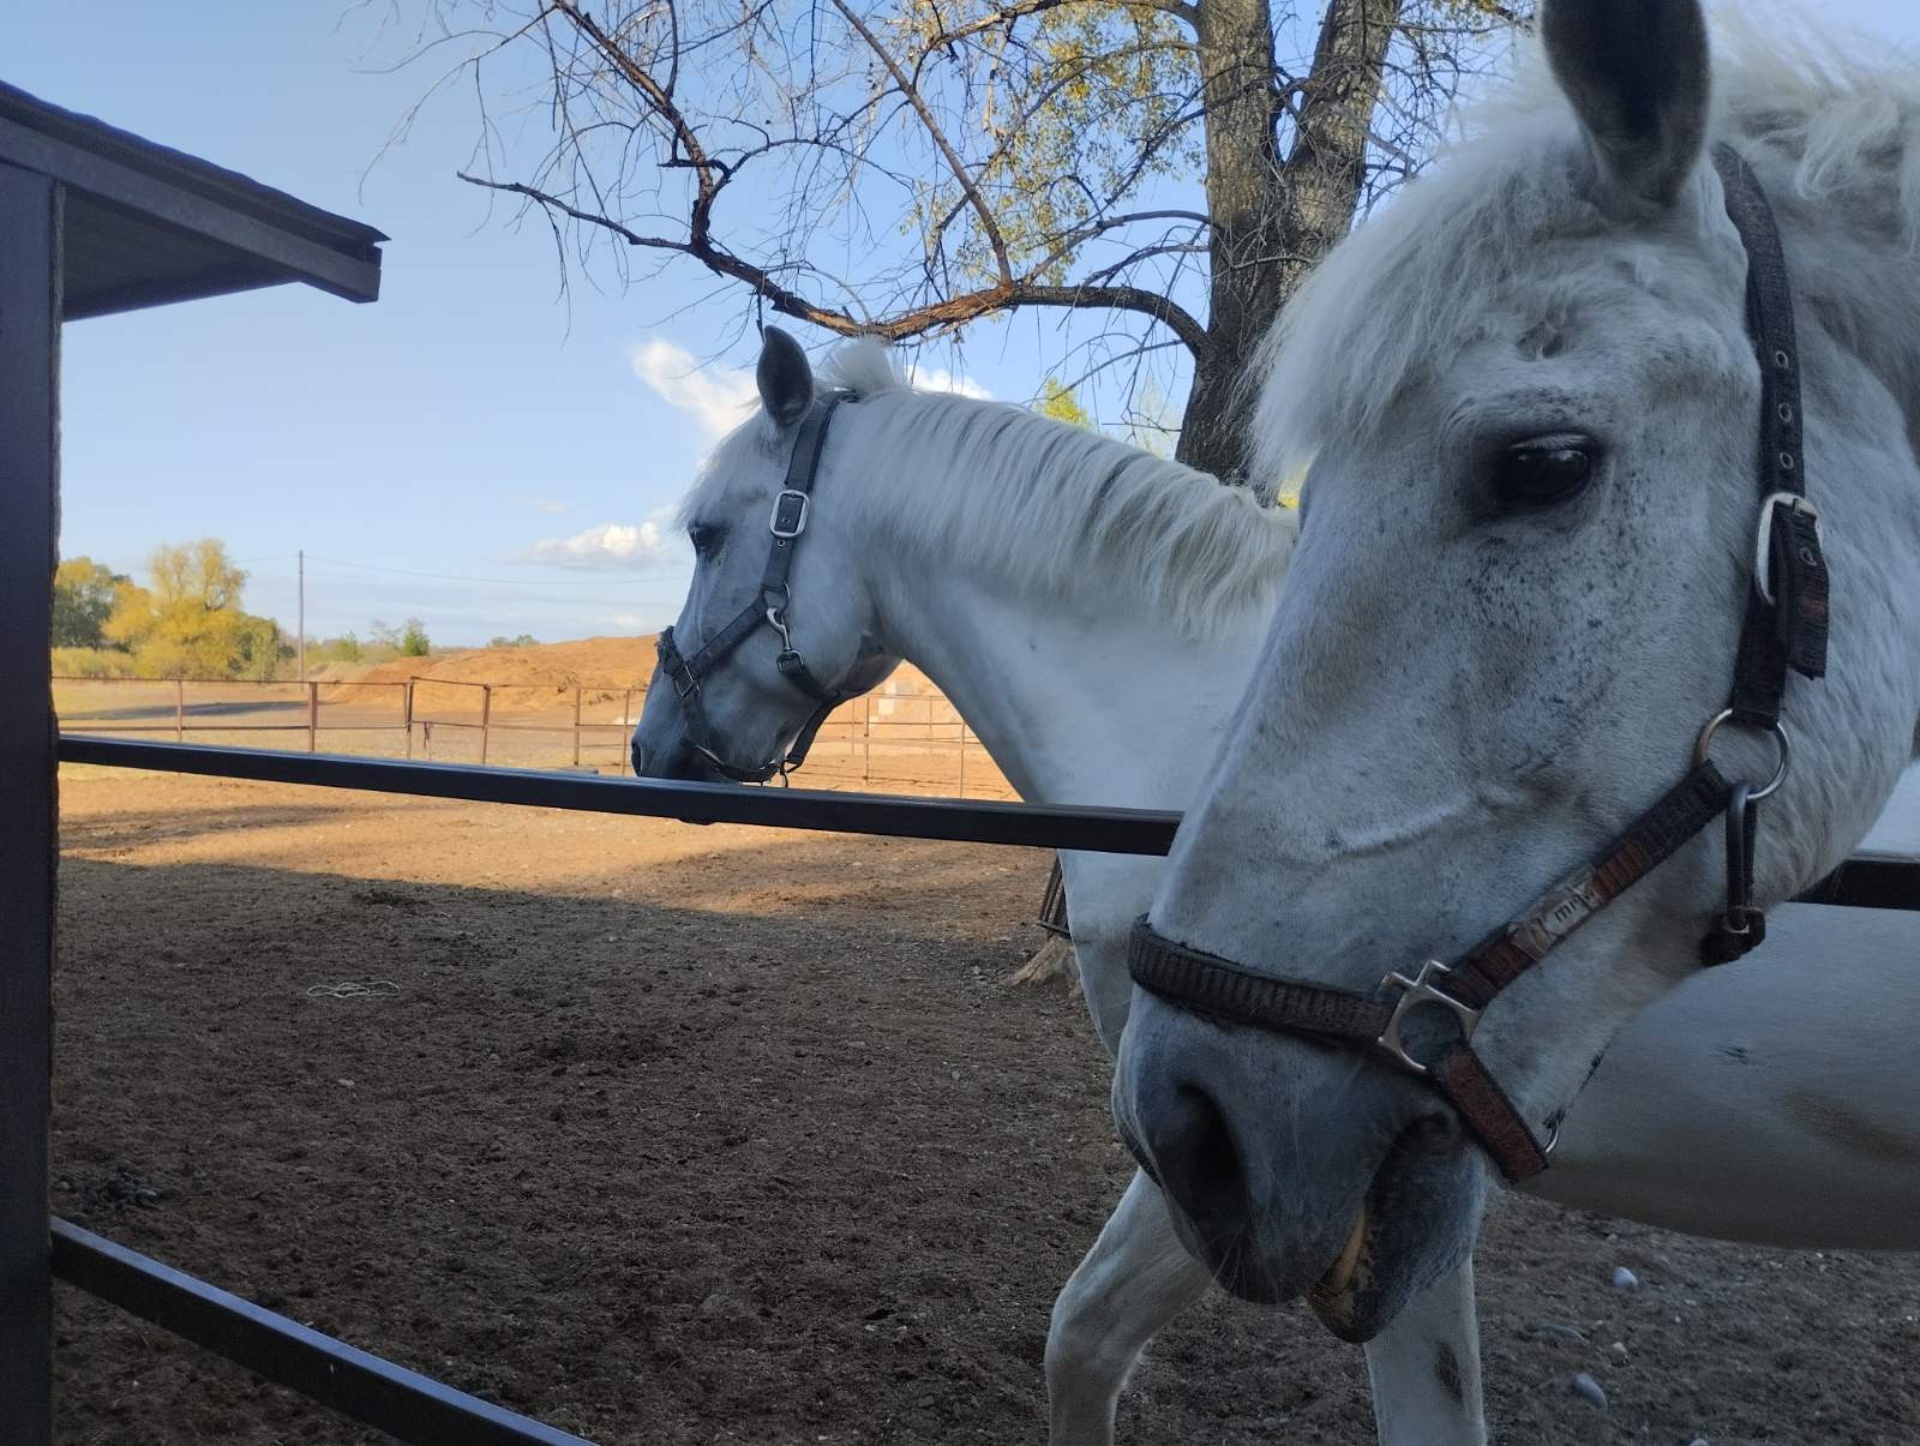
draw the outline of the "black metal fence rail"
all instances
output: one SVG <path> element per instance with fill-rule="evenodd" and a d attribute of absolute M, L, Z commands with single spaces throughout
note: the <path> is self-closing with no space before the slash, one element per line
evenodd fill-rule
<path fill-rule="evenodd" d="M 1158 856 L 1168 853 L 1180 815 L 1158 812 L 912 798 L 823 791 L 588 777 L 537 771 L 287 753 L 63 734 L 58 743 L 61 761 L 422 796 L 672 819 L 698 823 L 736 823 L 809 830 Z"/>
<path fill-rule="evenodd" d="M 431 797 L 670 819 L 694 823 L 734 823 L 782 828 L 1150 856 L 1168 854 L 1181 815 L 1155 811 L 913 798 L 840 792 L 573 776 L 548 772 L 158 743 L 69 734 L 58 739 L 60 761 Z M 1920 912 L 1920 859 L 1863 852 L 1797 898 L 1796 902 Z"/>
<path fill-rule="evenodd" d="M 412 1443 L 459 1443 L 463 1446 L 592 1446 L 584 1439 L 518 1415 L 348 1345 L 58 1218 L 51 1223 L 53 1275 L 336 1411 Z"/>

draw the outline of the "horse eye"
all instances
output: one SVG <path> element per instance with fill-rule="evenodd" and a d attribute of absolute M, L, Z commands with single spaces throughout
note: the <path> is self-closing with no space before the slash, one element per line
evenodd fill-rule
<path fill-rule="evenodd" d="M 709 560 L 718 550 L 724 534 L 720 528 L 696 523 L 688 529 L 689 540 L 698 556 Z"/>
<path fill-rule="evenodd" d="M 1512 445 L 1502 454 L 1496 466 L 1495 487 L 1499 503 L 1505 511 L 1536 510 L 1562 503 L 1579 494 L 1591 480 L 1599 448 L 1591 438 L 1570 436 L 1548 438 Z"/>

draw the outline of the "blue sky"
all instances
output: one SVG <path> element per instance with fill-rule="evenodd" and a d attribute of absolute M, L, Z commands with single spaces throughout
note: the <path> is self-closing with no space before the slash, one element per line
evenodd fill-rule
<path fill-rule="evenodd" d="M 568 299 L 544 225 L 509 226 L 510 213 L 455 177 L 478 135 L 471 100 L 454 92 L 425 107 L 400 145 L 386 143 L 437 72 L 386 68 L 400 48 L 378 29 L 387 7 L 336 0 L 49 0 L 9 10 L 0 78 L 54 102 L 217 162 L 388 232 L 382 300 L 364 308 L 295 286 L 73 325 L 65 339 L 63 549 L 137 574 L 155 544 L 218 535 L 251 572 L 247 605 L 293 626 L 295 550 L 308 551 L 308 631 L 329 634 L 419 615 L 439 643 L 468 643 L 525 631 L 546 639 L 654 629 L 677 613 L 690 562 L 676 540 L 655 533 L 745 391 L 752 344 L 736 338 L 737 300 L 710 301 L 712 281 L 692 269 L 625 290 L 597 290 L 576 273 Z M 1031 397 L 1043 375 L 1035 357 L 1057 348 L 1035 318 L 979 329 L 949 366 L 998 397 Z M 1920 15 L 1888 0 L 1829 0 L 1788 13 L 1820 14 L 1882 34 L 1920 41 Z M 723 366 L 688 375 L 712 356 Z"/>
<path fill-rule="evenodd" d="M 364 308 L 296 286 L 74 324 L 65 338 L 63 548 L 138 574 L 156 543 L 218 535 L 249 569 L 248 607 L 294 624 L 296 549 L 308 551 L 307 628 L 326 635 L 417 614 L 437 641 L 461 643 L 528 631 L 544 639 L 653 629 L 677 613 L 690 563 L 676 538 L 651 547 L 656 529 L 751 386 L 740 373 L 687 371 L 722 348 L 738 306 L 686 307 L 712 290 L 702 274 L 628 291 L 595 291 L 577 276 L 563 300 L 553 245 L 543 226 L 510 227 L 510 213 L 455 177 L 477 135 L 469 98 L 450 94 L 424 110 L 403 144 L 382 151 L 394 128 L 435 77 L 432 68 L 378 73 L 400 48 L 376 34 L 381 7 L 351 11 L 345 2 L 56 3 L 9 10 L 0 77 L 44 98 L 225 165 L 387 231 L 382 300 Z M 996 392 L 1025 397 L 1036 383 L 999 368 Z M 752 350 L 736 346 L 729 360 L 750 367 Z"/>

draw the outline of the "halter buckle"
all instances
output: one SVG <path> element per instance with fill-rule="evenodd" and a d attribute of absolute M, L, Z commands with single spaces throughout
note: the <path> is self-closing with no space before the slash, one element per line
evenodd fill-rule
<path fill-rule="evenodd" d="M 1816 540 L 1824 544 L 1824 532 L 1818 509 L 1804 494 L 1775 490 L 1762 501 L 1756 535 L 1754 558 L 1753 587 L 1760 600 L 1770 607 L 1777 605 L 1771 580 L 1774 515 L 1776 507 L 1785 507 L 1790 512 L 1808 517 L 1814 522 Z"/>
<path fill-rule="evenodd" d="M 776 496 L 769 521 L 770 534 L 777 539 L 792 541 L 805 531 L 810 504 L 809 494 L 793 489 L 784 489 Z"/>
<path fill-rule="evenodd" d="M 1480 1019 L 1480 1012 L 1439 989 L 1433 981 L 1448 976 L 1452 971 L 1445 965 L 1433 959 L 1422 964 L 1416 977 L 1411 979 L 1397 972 L 1389 974 L 1382 982 L 1382 988 L 1396 988 L 1401 991 L 1388 1022 L 1374 1043 L 1406 1069 L 1418 1076 L 1430 1075 L 1432 1067 L 1410 1056 L 1406 1049 L 1402 1031 L 1406 1016 L 1415 1009 L 1427 1004 L 1436 1004 L 1451 1010 L 1459 1023 L 1463 1040 L 1471 1038 Z"/>
<path fill-rule="evenodd" d="M 699 678 L 677 646 L 672 626 L 662 630 L 655 644 L 660 666 L 674 686 L 676 696 L 683 700 L 699 690 Z"/>

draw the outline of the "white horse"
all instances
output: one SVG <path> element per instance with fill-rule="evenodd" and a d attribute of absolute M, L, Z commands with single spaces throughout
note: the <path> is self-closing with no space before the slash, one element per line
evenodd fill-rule
<path fill-rule="evenodd" d="M 1841 861 L 1873 822 L 1915 750 L 1920 684 L 1920 90 L 1759 51 L 1712 67 L 1698 0 L 1543 0 L 1539 16 L 1555 84 L 1503 117 L 1335 250 L 1285 316 L 1257 418 L 1271 466 L 1311 453 L 1302 537 L 1250 690 L 1182 830 L 1142 938 L 1143 973 L 1121 1052 L 1114 1099 L 1122 1133 L 1166 1188 L 1179 1233 L 1236 1292 L 1265 1301 L 1303 1294 L 1346 1337 L 1364 1339 L 1469 1257 L 1493 1158 L 1516 1160 L 1571 1110 L 1540 1190 L 1669 1223 L 1795 1243 L 1831 1234 L 1912 1247 L 1920 1214 L 1914 1167 L 1911 962 L 1859 935 L 1782 917 L 1770 967 L 1738 962 L 1699 977 L 1701 942 L 1730 906 L 1722 828 L 1641 839 L 1635 860 L 1604 849 L 1708 752 L 1728 778 L 1761 787 L 1785 761 L 1783 741 L 1738 727 L 1702 731 L 1727 705 L 1748 597 L 1822 565 L 1811 532 L 1756 563 L 1757 542 L 1806 512 L 1760 485 L 1759 472 L 1802 474 L 1823 521 L 1832 631 L 1824 678 L 1785 686 L 1792 764 L 1760 810 L 1752 900 L 1777 904 Z M 1745 171 L 1712 141 L 1746 157 L 1778 221 L 1796 307 L 1798 355 L 1775 324 L 1748 332 L 1749 258 L 1767 254 Z M 1334 990 L 1327 1028 L 1410 1007 L 1405 1050 L 1454 1100 L 1384 1048 L 1350 1048 L 1288 1031 Z M 1271 1000 L 1278 1027 L 1233 1029 L 1188 1007 L 1207 994 L 1155 970 L 1166 959 Z M 1794 1055 L 1758 1094 L 1706 1042 L 1752 1008 L 1754 1030 Z M 1655 1073 L 1602 1099 L 1580 1089 L 1617 1033 L 1596 1087 L 1615 1069 Z M 1776 417 L 1805 442 L 1757 443 Z M 1804 418 L 1781 388 L 1799 379 Z M 1667 1178 L 1629 1178 L 1654 1159 Z M 1798 1147 L 1824 1134 L 1819 1163 Z"/>
<path fill-rule="evenodd" d="M 923 668 L 953 700 L 1020 793 L 1031 801 L 1181 809 L 1193 799 L 1207 754 L 1226 730 L 1250 670 L 1293 544 L 1293 514 L 1261 508 L 1244 492 L 1092 434 L 1004 406 L 904 390 L 882 348 L 856 344 L 837 353 L 829 381 L 861 398 L 834 413 L 804 531 L 790 555 L 782 622 L 811 673 L 834 695 L 875 687 L 902 657 Z M 1771 988 L 1713 975 L 1634 1026 L 1567 1121 L 1547 1193 L 1571 1203 L 1710 1234 L 1812 1245 L 1906 1244 L 1920 1227 L 1908 1206 L 1920 1188 L 1920 1157 L 1895 1151 L 1858 1185 L 1860 1213 L 1879 1233 L 1820 1235 L 1775 1202 L 1844 1155 L 1845 1132 L 1806 1128 L 1789 1102 L 1848 1084 L 1807 1060 L 1784 1025 L 1824 996 L 1864 998 L 1891 969 L 1885 954 L 1846 947 L 1843 976 L 1785 963 L 1833 944 L 1835 911 L 1806 908 L 1779 922 L 1780 944 L 1750 966 Z M 1157 1189 L 1141 1174 L 1056 1305 L 1046 1358 L 1055 1442 L 1107 1442 L 1125 1373 L 1151 1335 L 1206 1288 L 1210 1271 L 1177 1243 Z M 688 655 L 757 602 L 771 541 L 767 522 L 816 391 L 803 352 L 771 331 L 759 370 L 764 411 L 719 446 L 683 511 L 699 560 L 676 640 Z M 819 703 L 781 675 L 777 632 L 760 626 L 699 682 L 697 725 L 671 679 L 657 674 L 633 741 L 637 772 L 658 777 L 716 777 L 716 757 L 733 773 L 756 774 L 784 755 Z M 1470 1275 L 1464 1268 L 1423 1295 L 1367 1352 L 1383 1441 L 1475 1441 L 1482 1433 Z M 1126 931 L 1151 898 L 1163 861 L 1071 852 L 1063 857 L 1087 998 L 1103 1043 L 1116 1048 L 1132 993 L 1124 972 Z M 1870 1017 L 1853 1019 L 1859 1068 L 1898 1068 L 1911 1056 Z M 1900 1115 L 1907 1091 L 1861 1119 L 1857 1133 L 1910 1138 L 1915 1122 Z M 1730 1153 L 1759 1187 L 1729 1201 L 1700 1172 Z"/>

